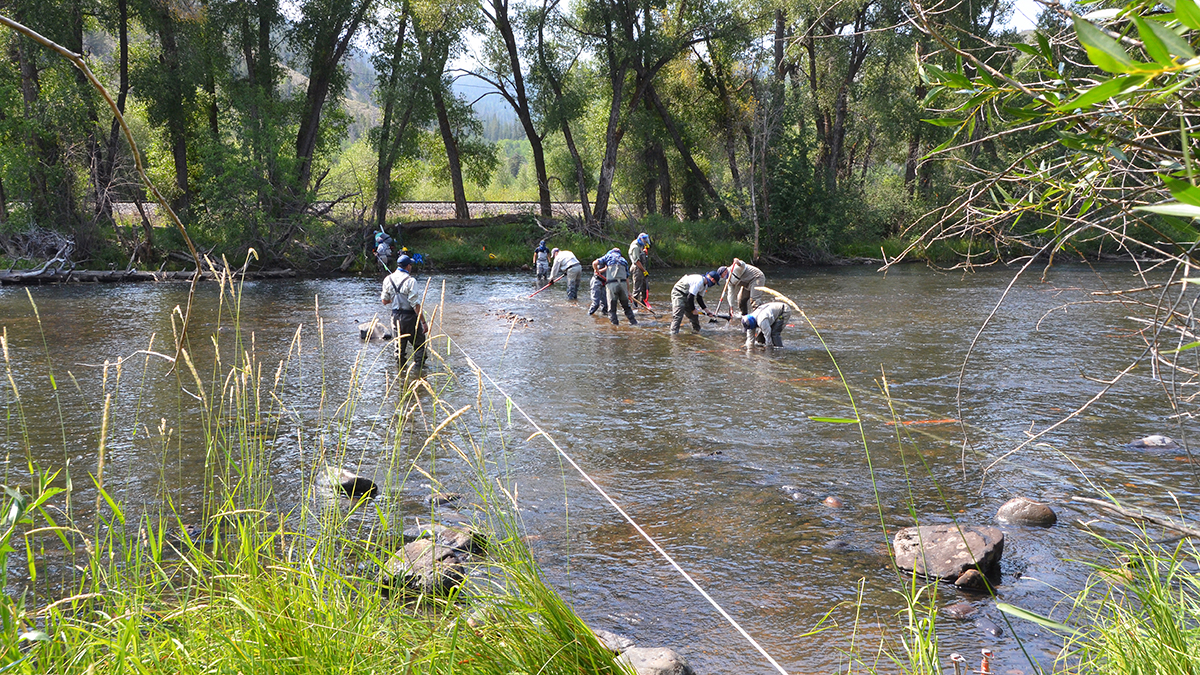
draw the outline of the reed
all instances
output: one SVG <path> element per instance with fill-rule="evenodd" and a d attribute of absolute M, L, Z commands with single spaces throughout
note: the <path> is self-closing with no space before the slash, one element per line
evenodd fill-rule
<path fill-rule="evenodd" d="M 203 511 L 198 523 L 184 518 L 168 496 L 150 509 L 121 504 L 106 489 L 99 469 L 92 477 L 98 505 L 91 523 L 77 522 L 60 507 L 70 492 L 57 473 L 30 467 L 35 482 L 25 488 L 8 487 L 0 522 L 0 580 L 10 592 L 0 595 L 0 673 L 422 673 L 491 674 L 616 673 L 613 656 L 543 580 L 524 541 L 511 498 L 495 478 L 504 465 L 504 405 L 494 405 L 475 378 L 460 379 L 436 351 L 426 378 L 389 369 L 388 392 L 376 409 L 359 412 L 389 350 L 362 349 L 350 373 L 348 393 L 336 402 L 326 397 L 327 373 L 314 377 L 306 340 L 316 340 L 320 359 L 323 330 L 318 311 L 314 338 L 298 330 L 286 359 L 270 366 L 257 360 L 255 337 L 241 332 L 238 280 L 228 274 L 220 279 L 220 325 L 203 359 L 203 340 L 193 338 L 173 370 L 202 418 L 204 458 Z M 473 525 L 489 539 L 486 557 L 474 560 L 468 580 L 445 597 L 398 597 L 382 588 L 379 569 L 403 541 L 403 527 L 413 508 L 395 495 L 416 476 L 438 486 L 447 473 L 473 487 Z M 385 470 L 381 498 L 355 501 L 322 493 L 316 481 L 326 466 L 355 466 L 368 456 Z M 296 437 L 304 463 L 303 496 L 293 501 L 277 494 L 271 471 L 279 438 Z M 101 437 L 129 427 L 132 420 L 109 418 L 122 397 L 139 397 L 137 386 L 121 386 L 128 364 L 123 361 L 104 366 L 105 409 Z M 48 542 L 77 553 L 75 574 L 55 581 L 38 575 L 38 557 Z M 3 401 L 23 434 L 20 398 L 4 340 L 9 389 Z M 32 585 L 55 589 L 53 602 L 27 603 Z M 164 421 L 161 430 L 164 466 L 176 444 Z M 315 409 L 299 406 L 297 393 L 318 387 Z M 14 588 L 8 570 L 20 568 L 25 557 L 24 593 Z M 382 449 L 363 445 L 362 425 L 383 438 Z M 144 377 L 141 386 L 160 386 Z"/>

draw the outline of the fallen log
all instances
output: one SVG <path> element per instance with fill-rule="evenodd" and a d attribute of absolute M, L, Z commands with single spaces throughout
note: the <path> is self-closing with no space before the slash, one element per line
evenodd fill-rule
<path fill-rule="evenodd" d="M 558 221 L 553 218 L 546 218 L 533 214 L 504 214 L 500 215 L 481 218 L 457 218 L 430 220 L 418 220 L 400 223 L 399 227 L 402 231 L 409 232 L 427 229 L 446 228 L 479 228 L 500 225 L 532 222 L 545 229 L 547 225 Z"/>
<path fill-rule="evenodd" d="M 176 271 L 156 272 L 129 270 L 49 270 L 34 274 L 18 271 L 0 272 L 0 285 L 38 285 L 48 283 L 82 282 L 87 283 L 142 282 L 191 281 L 196 271 Z M 292 278 L 297 276 L 296 270 L 262 270 L 245 272 L 245 278 L 252 280 L 286 278 Z M 200 280 L 211 280 L 215 277 L 210 271 L 200 274 Z M 241 272 L 233 272 L 237 276 Z"/>

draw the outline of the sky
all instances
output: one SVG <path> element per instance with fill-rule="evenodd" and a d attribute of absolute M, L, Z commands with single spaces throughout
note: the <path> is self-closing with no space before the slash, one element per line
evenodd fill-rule
<path fill-rule="evenodd" d="M 1036 19 L 1041 7 L 1035 0 L 1016 0 L 1013 15 L 1007 24 L 1019 30 L 1028 30 L 1033 28 L 1036 24 Z"/>

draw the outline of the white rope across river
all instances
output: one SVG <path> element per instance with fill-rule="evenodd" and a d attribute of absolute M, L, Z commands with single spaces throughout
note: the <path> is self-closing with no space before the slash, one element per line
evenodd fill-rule
<path fill-rule="evenodd" d="M 680 566 L 672 556 L 668 553 L 583 469 L 575 461 L 553 438 L 532 419 L 510 395 L 478 365 L 470 355 L 450 336 L 449 338 L 473 370 L 487 380 L 538 433 L 550 443 L 561 457 L 567 461 L 587 483 L 611 505 L 655 550 L 665 560 L 695 588 L 714 609 L 732 626 L 781 674 L 788 675 L 786 670 L 725 610 Z"/>

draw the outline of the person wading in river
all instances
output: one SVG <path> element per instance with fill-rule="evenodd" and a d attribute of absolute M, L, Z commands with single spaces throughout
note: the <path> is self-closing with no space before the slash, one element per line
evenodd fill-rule
<path fill-rule="evenodd" d="M 550 266 L 549 261 L 549 250 L 545 244 L 545 240 L 541 240 L 534 251 L 534 264 L 537 276 L 537 282 L 539 288 L 546 285 L 550 278 L 549 273 Z"/>
<path fill-rule="evenodd" d="M 620 255 L 619 249 L 613 248 L 603 257 L 593 262 L 593 267 L 598 273 L 602 270 L 605 281 L 606 297 L 609 317 L 612 324 L 619 325 L 617 314 L 617 303 L 621 305 L 630 325 L 637 325 L 637 321 L 631 308 L 628 295 L 627 280 L 630 271 L 628 262 Z"/>
<path fill-rule="evenodd" d="M 720 273 L 714 270 L 703 275 L 697 274 L 691 274 L 681 277 L 674 286 L 671 293 L 672 305 L 672 319 L 670 333 L 677 334 L 685 316 L 689 319 L 694 333 L 700 331 L 700 324 L 696 309 L 697 304 L 705 314 L 709 314 L 704 301 L 704 294 L 708 288 L 718 283 L 720 279 Z"/>
<path fill-rule="evenodd" d="M 413 259 L 407 255 L 401 255 L 396 264 L 397 270 L 386 277 L 383 283 L 381 297 L 382 304 L 391 308 L 393 325 L 395 330 L 399 365 L 403 370 L 406 357 L 406 349 L 410 344 L 413 348 L 413 360 L 419 372 L 423 367 L 425 352 L 426 332 L 416 287 L 416 281 L 412 274 L 415 265 Z"/>
<path fill-rule="evenodd" d="M 784 302 L 770 302 L 760 306 L 750 314 L 742 318 L 742 324 L 746 332 L 746 348 L 752 347 L 756 337 L 756 332 L 759 340 L 766 343 L 768 347 L 783 347 L 781 333 L 790 316 L 790 309 Z M 770 340 L 766 339 L 769 334 Z"/>
<path fill-rule="evenodd" d="M 603 316 L 608 314 L 608 304 L 606 288 L 605 267 L 603 263 L 605 256 L 592 261 L 592 267 L 594 273 L 590 283 L 590 290 L 592 301 L 588 311 L 589 316 L 594 314 L 598 308 Z"/>
<path fill-rule="evenodd" d="M 760 287 L 766 284 L 765 276 L 760 269 L 735 257 L 729 267 L 728 278 L 727 301 L 730 307 L 730 322 L 735 306 L 741 315 L 745 316 L 750 314 L 753 310 L 762 304 L 762 292 Z"/>
<path fill-rule="evenodd" d="M 567 275 L 567 299 L 576 301 L 581 275 L 581 263 L 572 252 L 555 248 L 551 252 L 553 263 L 550 275 L 550 285 L 561 275 Z"/>
<path fill-rule="evenodd" d="M 651 243 L 649 235 L 641 232 L 636 239 L 630 243 L 628 251 L 630 266 L 629 271 L 632 277 L 632 296 L 648 308 L 649 304 L 648 289 L 648 270 L 646 266 Z"/>

